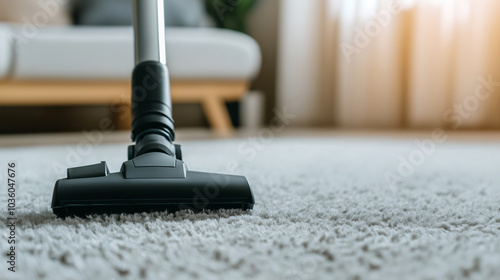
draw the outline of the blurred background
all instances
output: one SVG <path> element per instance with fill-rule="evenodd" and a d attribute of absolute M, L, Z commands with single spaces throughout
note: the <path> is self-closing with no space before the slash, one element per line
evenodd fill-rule
<path fill-rule="evenodd" d="M 250 85 L 241 99 L 224 102 L 234 127 L 245 129 L 270 125 L 277 112 L 285 111 L 296 116 L 289 126 L 315 128 L 412 129 L 444 128 L 449 129 L 500 129 L 500 19 L 495 15 L 500 9 L 500 2 L 491 0 L 241 0 L 166 0 L 167 27 L 211 29 L 226 29 L 247 34 L 258 44 L 260 55 L 252 65 L 258 65 L 258 71 L 246 78 Z M 99 120 L 106 116 L 113 117 L 108 104 L 22 106 L 1 101 L 9 95 L 7 84 L 25 82 L 30 79 L 21 75 L 15 61 L 17 52 L 3 51 L 0 47 L 0 133 L 21 133 L 67 131 L 79 131 L 99 126 Z M 0 0 L 0 26 L 22 26 L 37 20 L 37 12 L 44 11 L 50 16 L 39 29 L 61 26 L 93 27 L 128 26 L 132 23 L 130 1 L 124 0 L 67 1 L 59 0 Z M 177 127 L 209 127 L 209 122 L 201 104 L 174 103 L 174 116 Z M 9 61 L 2 73 L 1 61 Z M 54 9 L 55 2 L 60 8 L 53 14 Z"/>

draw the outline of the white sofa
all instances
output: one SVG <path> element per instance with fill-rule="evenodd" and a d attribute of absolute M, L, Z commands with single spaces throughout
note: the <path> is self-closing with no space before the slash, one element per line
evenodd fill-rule
<path fill-rule="evenodd" d="M 0 24 L 0 106 L 11 105 L 54 105 L 95 104 L 108 103 L 112 105 L 128 103 L 130 92 L 129 83 L 134 64 L 133 31 L 131 27 L 44 27 L 32 32 L 24 26 Z M 258 73 L 261 63 L 261 53 L 258 45 L 250 36 L 231 31 L 211 28 L 166 28 L 167 62 L 172 80 L 172 97 L 174 102 L 199 102 L 203 105 L 209 121 L 213 127 L 223 132 L 231 130 L 230 121 L 223 102 L 238 100 L 247 91 L 249 83 Z M 129 127 L 130 116 L 124 116 L 119 127 L 124 128 Z"/>
<path fill-rule="evenodd" d="M 7 77 L 10 72 L 12 68 L 11 62 L 13 59 L 13 42 L 12 35 L 9 29 L 5 26 L 0 25 L 0 79 Z"/>

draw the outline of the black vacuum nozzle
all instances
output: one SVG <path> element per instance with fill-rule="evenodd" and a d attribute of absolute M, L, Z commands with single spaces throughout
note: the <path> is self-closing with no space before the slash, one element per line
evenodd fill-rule
<path fill-rule="evenodd" d="M 123 163 L 120 172 L 110 174 L 106 163 L 102 162 L 98 164 L 68 169 L 67 178 L 58 180 L 55 185 L 52 200 L 52 208 L 54 213 L 60 217 L 75 216 L 83 217 L 94 214 L 109 214 L 132 213 L 166 211 L 175 212 L 182 210 L 190 210 L 197 212 L 207 210 L 230 209 L 241 209 L 246 210 L 253 209 L 254 199 L 249 183 L 244 176 L 237 176 L 189 171 L 186 165 L 182 160 L 181 149 L 179 145 L 175 145 L 171 152 L 152 148 L 148 152 L 135 156 L 135 146 L 129 146 L 129 160 Z"/>
<path fill-rule="evenodd" d="M 68 170 L 69 178 L 58 180 L 55 185 L 52 202 L 53 212 L 60 217 L 73 216 L 84 216 L 92 214 L 133 213 L 163 211 L 176 212 L 182 210 L 191 210 L 195 212 L 206 210 L 229 209 L 252 209 L 254 205 L 254 198 L 250 187 L 245 177 L 188 171 L 184 162 L 164 153 L 149 153 L 133 159 L 124 163 L 120 172 L 109 174 L 105 163 Z M 78 175 L 74 178 L 72 174 Z"/>
<path fill-rule="evenodd" d="M 73 216 L 84 216 L 93 214 L 134 213 L 143 212 L 191 210 L 197 212 L 210 209 L 252 209 L 254 205 L 254 198 L 246 177 L 189 171 L 183 161 L 180 146 L 172 144 L 175 138 L 173 122 L 168 69 L 166 66 L 163 0 L 133 0 L 136 52 L 136 66 L 134 70 L 132 81 L 132 140 L 136 143 L 128 148 L 128 161 L 124 162 L 120 172 L 110 174 L 105 162 L 93 165 L 68 169 L 67 178 L 58 180 L 55 184 L 52 201 L 53 212 L 60 217 Z"/>

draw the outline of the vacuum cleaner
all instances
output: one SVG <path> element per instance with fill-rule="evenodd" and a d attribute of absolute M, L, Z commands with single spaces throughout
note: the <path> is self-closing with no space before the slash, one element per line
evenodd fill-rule
<path fill-rule="evenodd" d="M 51 206 L 54 214 L 60 217 L 75 216 L 83 217 L 95 214 L 134 213 L 188 210 L 196 212 L 223 209 L 253 209 L 254 199 L 251 188 L 245 177 L 239 176 L 206 173 L 190 171 L 182 159 L 181 146 L 173 144 L 175 137 L 171 101 L 169 75 L 166 63 L 164 0 L 133 0 L 134 14 L 135 59 L 136 65 L 132 75 L 132 98 L 131 102 L 132 124 L 132 140 L 135 144 L 128 147 L 128 161 L 123 163 L 120 172 L 110 174 L 105 161 L 92 165 L 67 169 L 67 178 L 58 180 L 55 184 Z"/>

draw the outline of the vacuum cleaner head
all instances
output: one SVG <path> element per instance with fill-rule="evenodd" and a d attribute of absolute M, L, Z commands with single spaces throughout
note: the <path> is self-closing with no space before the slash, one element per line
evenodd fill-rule
<path fill-rule="evenodd" d="M 120 172 L 109 174 L 106 162 L 94 165 L 68 169 L 68 177 L 57 181 L 53 192 L 52 207 L 54 213 L 60 217 L 75 216 L 84 216 L 94 214 L 131 213 L 164 211 L 175 212 L 181 210 L 190 210 L 197 212 L 209 209 L 252 209 L 254 205 L 253 194 L 245 177 L 188 171 L 183 161 L 166 154 L 157 152 L 144 154 L 124 163 Z"/>

